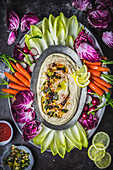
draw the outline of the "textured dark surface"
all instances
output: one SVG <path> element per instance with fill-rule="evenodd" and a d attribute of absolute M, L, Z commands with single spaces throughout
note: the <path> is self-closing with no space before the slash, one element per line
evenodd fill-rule
<path fill-rule="evenodd" d="M 87 27 L 94 34 L 98 41 L 100 45 L 105 56 L 106 56 L 110 59 L 113 60 L 113 49 L 108 48 L 102 41 L 101 39 L 102 33 L 102 31 L 96 30 L 90 27 L 87 21 L 85 12 L 81 12 L 75 9 L 71 6 L 71 1 L 69 0 L 30 0 L 0 0 L 0 53 L 5 53 L 9 55 L 12 55 L 12 53 L 14 45 L 8 46 L 7 44 L 7 40 L 8 34 L 6 24 L 6 7 L 9 7 L 16 12 L 20 17 L 20 18 L 27 12 L 35 12 L 41 21 L 44 17 L 48 17 L 51 13 L 55 16 L 60 15 L 58 14 L 62 11 L 65 15 L 66 17 L 70 17 L 75 14 L 76 15 L 77 15 L 79 21 Z M 53 157 L 51 153 L 47 152 L 45 152 L 41 154 L 39 149 L 33 146 L 29 143 L 23 141 L 22 137 L 16 128 L 14 124 L 9 111 L 8 100 L 6 99 L 0 99 L 0 119 L 6 120 L 10 122 L 12 125 L 14 130 L 14 134 L 13 139 L 9 144 L 3 147 L 0 147 L 0 155 L 1 157 L 6 148 L 7 148 L 12 144 L 26 145 L 32 152 L 34 156 L 35 162 L 33 168 L 33 170 L 61 170 L 65 169 L 70 170 L 94 170 L 98 169 L 90 159 L 88 158 L 87 154 L 87 150 L 88 149 L 84 148 L 80 151 L 76 149 L 72 150 L 70 153 L 66 154 L 65 158 L 63 159 L 58 156 Z M 105 109 L 105 113 L 99 126 L 96 132 L 100 131 L 104 131 L 108 133 L 110 136 L 111 140 L 110 145 L 107 150 L 112 156 L 113 158 L 113 109 L 109 106 Z M 5 66 L 0 64 L 0 75 L 3 79 L 3 76 L 4 78 L 3 71 L 8 69 Z M 18 30 L 19 36 L 16 41 L 16 44 L 23 36 L 23 34 L 19 31 Z M 113 22 L 108 28 L 108 30 L 113 30 Z M 112 163 L 109 167 L 108 170 L 113 170 L 113 161 Z M 112 65 L 108 67 L 110 67 L 113 75 L 113 67 Z M 89 145 L 91 144 L 92 136 L 89 141 Z"/>

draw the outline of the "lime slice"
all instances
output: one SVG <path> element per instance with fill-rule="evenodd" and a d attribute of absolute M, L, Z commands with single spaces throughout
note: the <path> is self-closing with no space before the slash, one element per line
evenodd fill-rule
<path fill-rule="evenodd" d="M 111 155 L 107 152 L 106 152 L 104 157 L 100 160 L 96 160 L 98 159 L 98 155 L 96 156 L 94 162 L 97 167 L 101 169 L 104 169 L 108 167 L 111 163 Z"/>
<path fill-rule="evenodd" d="M 108 134 L 104 132 L 99 132 L 95 134 L 92 140 L 92 143 L 97 150 L 104 150 L 108 147 L 110 142 L 110 138 Z M 102 145 L 95 145 L 98 143 L 105 145 L 104 146 L 103 148 Z"/>
<path fill-rule="evenodd" d="M 101 151 L 96 149 L 93 145 L 91 145 L 88 150 L 88 156 L 90 159 L 94 161 L 95 156 L 96 156 L 101 153 L 101 154 L 105 155 L 105 150 Z M 95 145 L 98 146 L 99 145 L 100 147 L 100 144 L 102 148 L 103 147 L 105 146 L 103 145 L 99 143 Z M 99 158 L 99 157 L 98 156 L 98 158 Z"/>
<path fill-rule="evenodd" d="M 76 71 L 76 75 L 83 78 L 87 77 L 87 66 L 85 65 L 83 65 L 80 69 Z"/>
<path fill-rule="evenodd" d="M 86 77 L 85 78 L 77 76 L 77 78 L 76 78 L 79 83 L 79 84 L 83 84 L 87 82 L 89 80 L 90 76 L 90 72 L 88 72 Z"/>

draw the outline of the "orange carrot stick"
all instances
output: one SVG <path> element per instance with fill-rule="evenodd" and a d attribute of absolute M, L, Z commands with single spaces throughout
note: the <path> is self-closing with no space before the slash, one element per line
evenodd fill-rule
<path fill-rule="evenodd" d="M 31 82 L 31 77 L 29 73 L 19 64 L 21 63 L 16 63 L 16 67 L 18 68 L 20 73 L 24 76 Z"/>
<path fill-rule="evenodd" d="M 107 57 L 105 57 L 101 56 L 102 61 L 103 60 L 107 60 Z"/>
<path fill-rule="evenodd" d="M 12 66 L 16 71 L 20 72 L 20 71 L 17 67 L 13 62 L 9 61 Z"/>
<path fill-rule="evenodd" d="M 101 73 L 100 71 L 97 71 L 93 69 L 88 68 L 88 72 L 92 73 L 90 74 L 97 77 L 100 77 Z"/>
<path fill-rule="evenodd" d="M 90 80 L 90 84 L 88 86 L 96 93 L 101 96 L 103 95 L 104 91 L 102 90 L 96 85 L 92 82 Z"/>
<path fill-rule="evenodd" d="M 87 67 L 93 69 L 97 71 L 108 72 L 110 71 L 110 69 L 106 67 L 98 66 L 91 65 L 87 64 Z"/>
<path fill-rule="evenodd" d="M 83 63 L 85 63 L 87 65 L 88 64 L 92 65 L 101 66 L 101 61 L 92 63 L 93 62 L 91 62 L 84 60 Z"/>
<path fill-rule="evenodd" d="M 3 92 L 11 94 L 17 94 L 19 91 L 11 89 L 1 89 Z"/>
<path fill-rule="evenodd" d="M 112 88 L 112 86 L 108 83 L 102 79 L 94 76 L 91 76 L 91 78 L 97 82 L 98 82 L 104 86 L 108 88 Z"/>
<path fill-rule="evenodd" d="M 20 90 L 30 90 L 30 88 L 24 87 L 14 83 L 10 82 L 8 86 L 14 89 L 22 91 Z"/>
<path fill-rule="evenodd" d="M 92 82 L 100 88 L 106 92 L 110 91 L 110 90 L 98 82 L 92 79 L 91 78 L 91 82 Z"/>
<path fill-rule="evenodd" d="M 25 87 L 25 84 L 24 84 L 17 79 L 12 75 L 10 73 L 4 72 L 5 76 L 10 80 L 20 85 Z"/>
<path fill-rule="evenodd" d="M 22 82 L 28 87 L 30 88 L 30 83 L 23 75 L 18 72 L 15 72 L 14 76 L 20 80 Z"/>

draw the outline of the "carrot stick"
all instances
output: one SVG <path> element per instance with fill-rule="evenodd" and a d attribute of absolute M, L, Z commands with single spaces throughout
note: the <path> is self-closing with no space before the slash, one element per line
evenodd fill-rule
<path fill-rule="evenodd" d="M 96 93 L 101 96 L 103 95 L 104 91 L 102 90 L 96 85 L 92 82 L 90 81 L 89 87 Z"/>
<path fill-rule="evenodd" d="M 24 76 L 31 82 L 31 77 L 29 73 L 19 64 L 21 63 L 16 63 L 16 67 L 18 68 L 20 73 Z"/>
<path fill-rule="evenodd" d="M 1 89 L 3 92 L 11 94 L 17 94 L 19 91 L 11 89 Z"/>
<path fill-rule="evenodd" d="M 24 87 L 14 83 L 10 82 L 8 86 L 14 89 L 22 91 L 20 90 L 30 90 L 30 88 Z"/>
<path fill-rule="evenodd" d="M 17 67 L 13 62 L 9 61 L 12 66 L 16 71 L 20 72 L 20 71 Z"/>
<path fill-rule="evenodd" d="M 93 76 L 90 77 L 97 82 L 98 82 L 104 86 L 108 88 L 112 88 L 112 86 L 108 83 L 100 78 Z"/>
<path fill-rule="evenodd" d="M 92 79 L 91 78 L 91 82 L 92 82 L 100 88 L 106 92 L 108 92 L 110 90 L 98 82 Z"/>
<path fill-rule="evenodd" d="M 84 60 L 83 59 L 83 63 L 92 65 L 101 66 L 101 61 L 92 63 L 93 62 L 91 62 Z"/>
<path fill-rule="evenodd" d="M 30 83 L 23 75 L 18 72 L 15 72 L 14 76 L 20 80 L 22 82 L 28 87 L 30 88 Z"/>
<path fill-rule="evenodd" d="M 12 75 L 10 73 L 4 72 L 5 76 L 10 80 L 20 85 L 25 87 L 25 84 L 24 84 L 17 79 Z"/>
<path fill-rule="evenodd" d="M 90 74 L 97 77 L 100 77 L 101 73 L 102 72 L 98 71 L 88 68 L 88 72 L 92 73 Z"/>
<path fill-rule="evenodd" d="M 103 60 L 107 60 L 107 57 L 105 57 L 101 56 L 102 61 Z"/>
<path fill-rule="evenodd" d="M 87 64 L 86 66 L 89 68 L 99 71 L 105 72 L 109 72 L 111 70 L 109 68 L 100 66 L 96 66 Z"/>

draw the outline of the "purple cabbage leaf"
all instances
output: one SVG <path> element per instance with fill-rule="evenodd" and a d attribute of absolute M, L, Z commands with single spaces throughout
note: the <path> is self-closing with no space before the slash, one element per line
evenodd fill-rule
<path fill-rule="evenodd" d="M 31 12 L 26 14 L 25 14 L 21 20 L 21 30 L 24 34 L 25 33 L 29 30 L 30 30 L 30 25 L 35 25 L 39 22 L 39 18 L 34 14 L 36 13 Z"/>
<path fill-rule="evenodd" d="M 90 0 L 72 0 L 72 6 L 78 9 L 78 10 L 85 11 L 88 9 L 92 9 L 92 5 Z"/>
<path fill-rule="evenodd" d="M 102 39 L 105 44 L 110 48 L 113 48 L 113 32 L 111 30 L 110 32 L 106 31 L 107 32 L 103 32 Z"/>
<path fill-rule="evenodd" d="M 39 121 L 37 120 L 33 120 L 35 121 L 30 121 L 25 124 L 22 129 L 23 133 L 23 137 L 25 141 L 28 141 L 33 138 L 41 132 L 42 128 L 42 127 Z"/>
<path fill-rule="evenodd" d="M 74 41 L 74 47 L 75 51 L 77 47 L 78 48 L 81 43 L 87 43 L 93 46 L 94 44 L 93 40 L 92 40 L 88 34 L 89 33 L 85 33 L 85 30 L 82 30 L 78 35 L 76 39 Z"/>
<path fill-rule="evenodd" d="M 90 62 L 96 62 L 100 60 L 101 58 L 98 53 L 90 44 L 86 43 L 81 43 L 77 49 L 76 50 L 81 59 L 84 59 Z"/>
<path fill-rule="evenodd" d="M 10 45 L 14 43 L 16 39 L 17 35 L 17 30 L 15 29 L 11 31 L 8 38 L 8 42 L 7 40 L 8 45 Z"/>
<path fill-rule="evenodd" d="M 12 10 L 7 9 L 7 26 L 9 31 L 11 31 L 15 29 L 17 30 L 19 28 L 19 24 L 20 20 L 18 15 Z"/>
<path fill-rule="evenodd" d="M 113 8 L 113 4 L 111 0 L 96 0 L 95 3 L 97 6 L 96 8 L 99 9 L 104 9 Z"/>
<path fill-rule="evenodd" d="M 108 9 L 103 10 L 105 9 L 93 9 L 88 11 L 88 15 L 87 18 L 90 25 L 94 28 L 107 28 L 109 23 L 111 20 L 111 15 Z"/>

